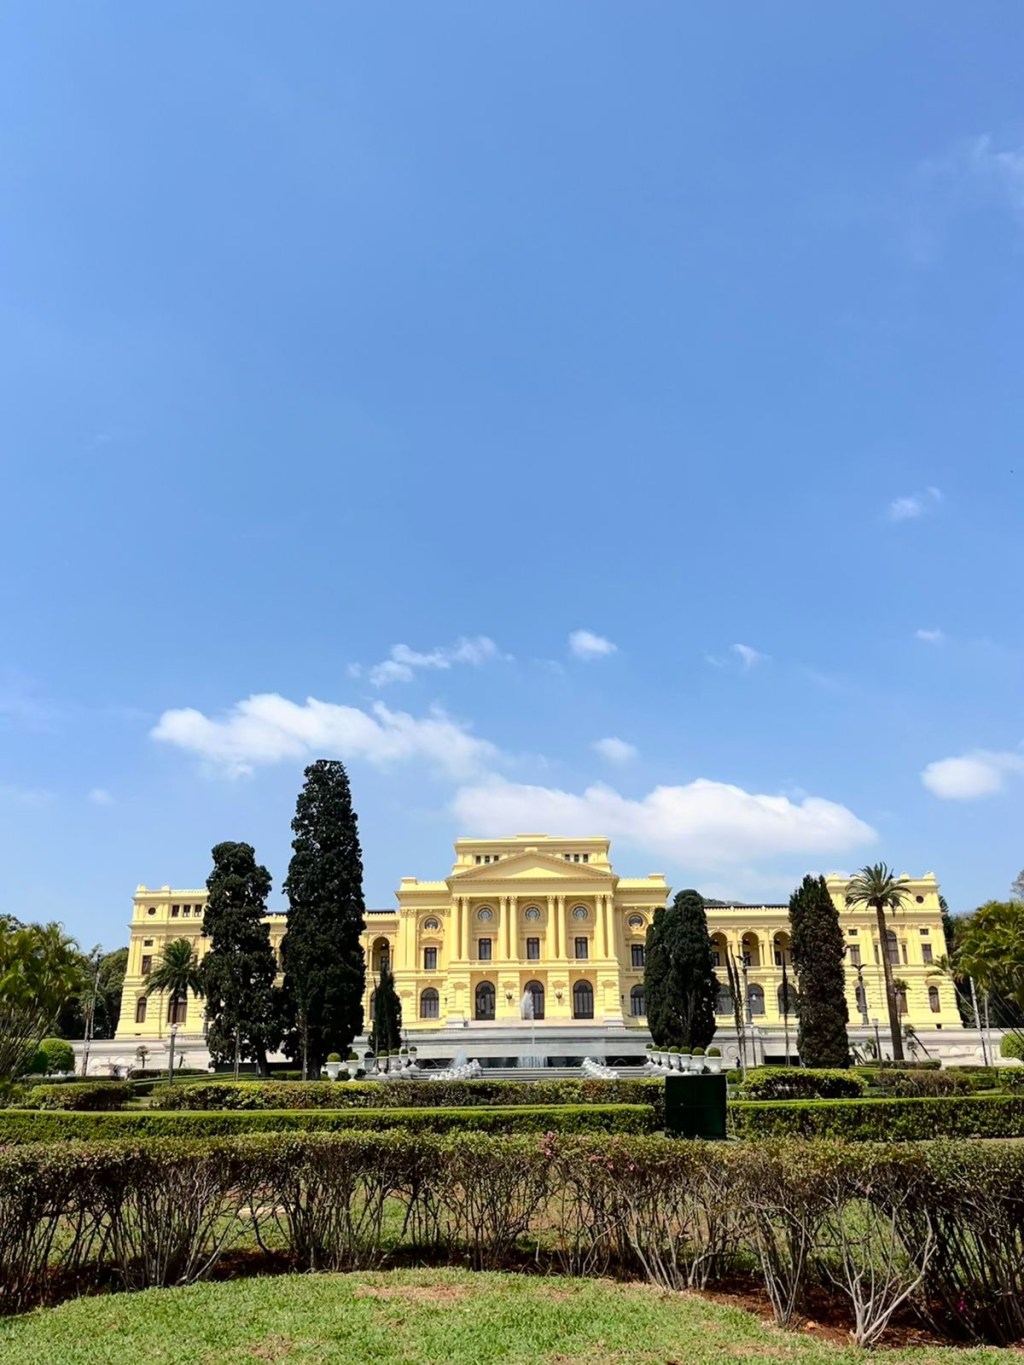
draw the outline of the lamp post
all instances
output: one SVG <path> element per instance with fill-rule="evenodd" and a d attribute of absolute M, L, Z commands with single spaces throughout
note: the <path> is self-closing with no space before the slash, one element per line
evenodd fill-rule
<path fill-rule="evenodd" d="M 874 1029 L 876 1044 L 876 1057 L 880 1068 L 882 1061 L 879 1025 L 879 1021 L 877 1017 L 873 1017 L 871 1021 Z"/>
<path fill-rule="evenodd" d="M 82 1064 L 82 1076 L 87 1078 L 90 1053 L 94 1030 L 94 1021 L 100 971 L 99 948 L 92 950 L 95 955 L 95 970 L 92 981 L 91 998 L 86 1010 Z"/>
<path fill-rule="evenodd" d="M 174 1058 L 176 1038 L 178 1033 L 179 1026 L 176 1022 L 171 1024 L 170 1028 L 169 1067 L 168 1083 L 173 1083 L 174 1075 Z"/>

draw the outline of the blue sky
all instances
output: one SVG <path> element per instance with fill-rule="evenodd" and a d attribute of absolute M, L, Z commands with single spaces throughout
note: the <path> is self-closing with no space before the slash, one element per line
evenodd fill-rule
<path fill-rule="evenodd" d="M 369 904 L 388 905 L 401 875 L 445 876 L 457 834 L 608 833 L 619 870 L 745 898 L 781 897 L 800 875 L 884 858 L 913 874 L 934 869 L 958 909 L 1004 893 L 1024 860 L 1021 375 L 1024 262 L 1024 14 L 1018 5 L 903 4 L 732 6 L 512 3 L 293 7 L 223 1 L 219 5 L 11 4 L 0 18 L 0 516 L 0 907 L 27 918 L 61 918 L 84 942 L 122 940 L 135 884 L 202 885 L 214 841 L 247 838 L 281 884 L 303 763 L 320 754 L 346 758 L 361 819 Z"/>

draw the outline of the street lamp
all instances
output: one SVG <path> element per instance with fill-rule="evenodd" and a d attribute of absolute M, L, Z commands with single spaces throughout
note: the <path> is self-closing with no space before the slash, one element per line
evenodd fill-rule
<path fill-rule="evenodd" d="M 174 1075 L 174 1056 L 176 1039 L 179 1027 L 178 1023 L 172 1023 L 170 1027 L 169 1070 L 169 1075 L 168 1079 L 169 1083 L 173 1083 Z"/>
<path fill-rule="evenodd" d="M 879 1027 L 879 1021 L 877 1017 L 873 1017 L 871 1021 L 874 1029 L 876 1044 L 876 1056 L 879 1067 L 881 1067 L 882 1061 L 881 1045 Z"/>

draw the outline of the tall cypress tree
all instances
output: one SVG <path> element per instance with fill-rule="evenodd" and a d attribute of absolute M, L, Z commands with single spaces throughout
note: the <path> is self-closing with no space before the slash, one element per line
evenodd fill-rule
<path fill-rule="evenodd" d="M 791 953 L 799 984 L 797 1048 L 804 1063 L 810 1067 L 845 1068 L 850 1064 L 847 1030 L 848 1008 L 845 992 L 844 954 L 845 946 L 838 913 L 823 877 L 806 876 L 790 899 Z"/>
<path fill-rule="evenodd" d="M 361 851 L 347 774 L 341 761 L 318 760 L 306 769 L 304 786 L 298 798 L 292 828 L 295 838 L 285 889 L 289 902 L 288 924 L 282 947 L 286 992 L 295 1014 L 297 1039 L 293 1053 L 302 1060 L 304 1077 L 317 1077 L 325 1059 L 333 1050 L 345 1057 L 363 1026 L 362 998 L 365 986 L 365 961 L 360 937 L 365 927 Z"/>
<path fill-rule="evenodd" d="M 374 1048 L 378 1056 L 400 1047 L 402 1015 L 401 1002 L 396 992 L 389 962 L 385 960 L 382 964 L 378 981 L 373 997 L 372 1025 Z"/>
<path fill-rule="evenodd" d="M 234 1057 L 237 1045 L 240 1056 L 255 1060 L 260 1075 L 268 1075 L 267 1053 L 276 1049 L 282 1040 L 278 994 L 274 988 L 277 966 L 264 917 L 267 913 L 266 901 L 272 885 L 268 869 L 256 863 L 254 848 L 247 843 L 225 842 L 212 848 L 213 870 L 207 880 L 209 894 L 202 929 L 211 946 L 200 967 L 210 1026 L 207 1041 L 211 1055 L 222 1061 Z"/>
<path fill-rule="evenodd" d="M 685 890 L 677 894 L 671 907 L 658 910 L 648 931 L 645 961 L 645 992 L 649 1025 L 654 1042 L 661 1047 L 708 1047 L 715 1034 L 715 1007 L 719 988 L 713 967 L 712 950 L 703 898 L 695 890 Z"/>

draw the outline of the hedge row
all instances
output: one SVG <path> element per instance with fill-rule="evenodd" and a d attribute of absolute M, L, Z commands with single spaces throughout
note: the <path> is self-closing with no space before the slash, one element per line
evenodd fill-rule
<path fill-rule="evenodd" d="M 787 1067 L 764 1067 L 751 1072 L 740 1087 L 739 1093 L 742 1098 L 755 1100 L 812 1099 L 830 1099 L 859 1098 L 865 1093 L 866 1085 L 862 1079 L 848 1070 Z"/>
<path fill-rule="evenodd" d="M 153 1106 L 163 1109 L 217 1110 L 222 1109 L 266 1110 L 306 1109 L 395 1108 L 537 1105 L 620 1104 L 648 1104 L 659 1108 L 663 1106 L 664 1081 L 657 1078 L 648 1080 L 470 1081 L 279 1082 L 215 1081 L 160 1085 L 153 1090 Z"/>
<path fill-rule="evenodd" d="M 1020 1095 L 977 1095 L 962 1097 L 783 1102 L 742 1102 L 729 1105 L 728 1114 L 730 1132 L 741 1138 L 777 1138 L 794 1135 L 805 1138 L 839 1138 L 850 1141 L 918 1141 L 942 1137 L 969 1138 L 1024 1138 L 1024 1094 Z"/>
<path fill-rule="evenodd" d="M 1009 1144 L 854 1145 L 835 1143 L 717 1144 L 642 1138 L 453 1135 L 395 1133 L 279 1134 L 216 1141 L 169 1140 L 14 1148 L 0 1154 L 0 1311 L 17 1312 L 66 1292 L 186 1284 L 224 1271 L 224 1256 L 234 1250 L 271 1246 L 295 1270 L 343 1270 L 388 1265 L 398 1252 L 406 1262 L 535 1267 L 538 1257 L 571 1274 L 626 1273 L 670 1289 L 707 1287 L 750 1265 L 759 1267 L 777 1320 L 784 1325 L 830 1284 L 846 1308 L 856 1341 L 871 1346 L 900 1305 L 926 1305 L 932 1321 L 962 1340 L 1014 1341 L 1024 1335 L 1024 1146 Z"/>
<path fill-rule="evenodd" d="M 660 1122 L 650 1105 L 589 1105 L 397 1109 L 174 1112 L 147 1111 L 100 1113 L 12 1110 L 0 1111 L 0 1145 L 77 1139 L 92 1141 L 149 1137 L 213 1138 L 263 1132 L 313 1132 L 404 1130 L 423 1133 L 478 1132 L 503 1134 L 559 1132 L 564 1133 L 645 1134 L 655 1132 Z"/>

